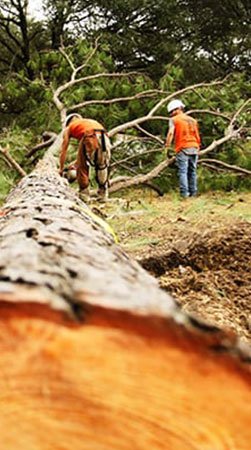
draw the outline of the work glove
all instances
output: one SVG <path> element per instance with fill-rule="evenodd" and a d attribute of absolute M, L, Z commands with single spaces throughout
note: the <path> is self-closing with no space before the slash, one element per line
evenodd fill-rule
<path fill-rule="evenodd" d="M 173 152 L 171 147 L 166 147 L 166 156 L 168 159 L 172 157 L 173 156 Z"/>

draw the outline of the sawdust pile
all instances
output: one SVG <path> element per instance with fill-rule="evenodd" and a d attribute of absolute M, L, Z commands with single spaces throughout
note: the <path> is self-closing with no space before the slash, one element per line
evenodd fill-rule
<path fill-rule="evenodd" d="M 158 249 L 158 253 L 138 260 L 144 268 L 155 276 L 159 278 L 160 286 L 173 295 L 185 310 L 221 328 L 235 331 L 243 340 L 251 342 L 251 270 L 250 266 L 251 258 L 251 224 L 247 222 L 234 222 L 212 230 L 208 229 L 204 233 L 194 232 L 173 239 L 172 245 L 168 244 L 168 249 Z"/>

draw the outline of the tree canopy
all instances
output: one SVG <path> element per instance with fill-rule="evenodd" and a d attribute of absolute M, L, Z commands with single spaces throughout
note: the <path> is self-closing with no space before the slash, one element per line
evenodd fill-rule
<path fill-rule="evenodd" d="M 35 53 L 49 48 L 58 50 L 62 37 L 66 44 L 73 43 L 79 37 L 91 41 L 99 35 L 103 44 L 107 44 L 118 69 L 143 70 L 156 80 L 165 74 L 171 65 L 178 64 L 184 71 L 186 77 L 190 82 L 221 76 L 234 70 L 250 72 L 250 9 L 246 0 L 230 1 L 203 0 L 196 1 L 188 0 L 131 0 L 114 2 L 109 0 L 55 0 L 41 0 L 44 8 L 44 19 L 39 21 L 28 16 L 28 0 L 2 0 L 0 8 L 0 22 L 1 26 L 0 41 L 2 47 L 1 66 L 2 72 L 9 72 L 11 66 L 15 71 L 23 67 L 31 80 L 35 76 L 32 61 Z"/>
<path fill-rule="evenodd" d="M 44 10 L 44 16 L 41 20 L 28 15 L 28 0 L 4 0 L 0 6 L 0 68 L 2 76 L 0 95 L 0 112 L 2 145 L 9 144 L 9 127 L 26 130 L 33 144 L 44 130 L 59 131 L 65 113 L 76 111 L 104 122 L 110 133 L 125 132 L 133 138 L 144 139 L 151 147 L 153 140 L 161 147 L 167 127 L 166 100 L 176 94 L 181 95 L 188 109 L 193 111 L 199 121 L 204 148 L 223 139 L 225 133 L 230 137 L 229 128 L 233 119 L 235 142 L 223 140 L 223 150 L 227 150 L 221 157 L 225 163 L 235 164 L 243 163 L 248 171 L 250 167 L 249 141 L 250 131 L 249 116 L 251 106 L 247 102 L 250 95 L 249 75 L 250 15 L 247 1 L 232 2 L 171 0 L 129 0 L 125 3 L 121 1 L 85 0 L 41 0 Z M 147 171 L 152 164 L 161 162 L 157 154 L 146 163 Z M 22 151 L 18 162 L 26 161 Z M 206 85 L 216 79 L 223 83 Z M 219 156 L 216 146 L 211 156 Z"/>

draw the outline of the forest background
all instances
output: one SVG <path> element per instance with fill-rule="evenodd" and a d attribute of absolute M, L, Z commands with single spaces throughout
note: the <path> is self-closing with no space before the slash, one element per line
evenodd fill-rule
<path fill-rule="evenodd" d="M 170 98 L 181 97 L 187 108 L 198 120 L 206 157 L 201 158 L 199 169 L 200 190 L 206 192 L 210 190 L 249 190 L 251 185 L 250 104 L 250 10 L 248 1 L 184 0 L 118 0 L 114 1 L 104 0 L 46 0 L 36 3 L 44 14 L 34 17 L 30 14 L 29 0 L 2 0 L 0 8 L 0 69 L 1 73 L 0 96 L 0 201 L 2 202 L 11 188 L 18 180 L 22 171 L 18 170 L 11 158 L 26 172 L 31 171 L 45 150 L 39 147 L 44 131 L 59 133 L 66 114 L 75 111 L 101 121 L 109 131 L 113 144 L 111 174 L 121 180 L 131 180 L 143 175 L 143 180 L 154 178 L 155 187 L 165 193 L 177 188 L 176 172 L 170 159 L 170 164 L 162 163 L 167 159 L 163 147 L 168 124 L 166 105 Z"/>

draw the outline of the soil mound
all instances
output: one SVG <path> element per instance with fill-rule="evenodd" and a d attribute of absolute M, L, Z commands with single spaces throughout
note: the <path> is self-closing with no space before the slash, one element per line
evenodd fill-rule
<path fill-rule="evenodd" d="M 185 309 L 196 316 L 204 319 L 222 328 L 233 330 L 244 340 L 251 342 L 251 272 L 250 268 L 251 254 L 251 224 L 247 222 L 236 222 L 200 233 L 194 231 L 179 237 L 174 236 L 172 244 L 168 243 L 168 248 L 157 249 L 159 253 L 139 260 L 140 264 L 153 275 L 159 278 L 160 286 L 173 295 L 181 305 Z"/>

